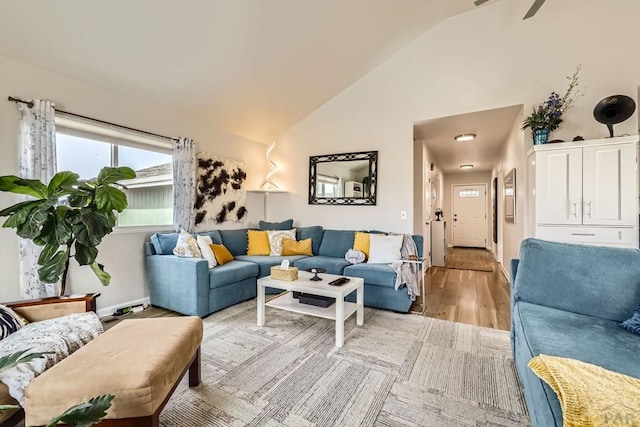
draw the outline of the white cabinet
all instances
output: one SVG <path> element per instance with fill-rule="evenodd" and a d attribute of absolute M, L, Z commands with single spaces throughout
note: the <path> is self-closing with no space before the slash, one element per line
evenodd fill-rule
<path fill-rule="evenodd" d="M 431 248 L 432 264 L 433 266 L 444 267 L 446 263 L 446 253 L 447 249 L 446 238 L 446 221 L 431 221 Z"/>
<path fill-rule="evenodd" d="M 361 182 L 351 181 L 346 181 L 344 184 L 344 197 L 363 197 L 363 185 Z"/>
<path fill-rule="evenodd" d="M 637 162 L 638 136 L 605 139 L 535 146 L 529 153 L 529 194 L 535 224 L 533 235 L 544 239 L 589 244 L 638 247 L 638 183 Z"/>

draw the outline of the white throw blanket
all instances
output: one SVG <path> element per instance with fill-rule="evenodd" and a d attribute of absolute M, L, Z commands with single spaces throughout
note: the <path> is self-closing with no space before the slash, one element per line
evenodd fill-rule
<path fill-rule="evenodd" d="M 93 312 L 88 312 L 69 315 L 28 324 L 6 338 L 0 341 L 0 357 L 10 354 L 30 350 L 29 353 L 44 352 L 53 352 L 42 357 L 18 365 L 0 372 L 0 381 L 7 385 L 11 396 L 24 406 L 24 392 L 30 381 L 58 362 L 65 358 L 102 333 L 103 327 L 97 315 Z"/>
<path fill-rule="evenodd" d="M 406 284 L 408 293 L 412 301 L 415 301 L 416 297 L 420 296 L 419 275 L 419 267 L 417 263 L 410 263 L 399 261 L 389 264 L 396 273 L 395 289 L 397 290 L 402 284 Z M 408 260 L 412 256 L 417 256 L 418 252 L 417 247 L 413 239 L 411 234 L 403 234 L 403 243 L 400 250 L 402 260 Z"/>

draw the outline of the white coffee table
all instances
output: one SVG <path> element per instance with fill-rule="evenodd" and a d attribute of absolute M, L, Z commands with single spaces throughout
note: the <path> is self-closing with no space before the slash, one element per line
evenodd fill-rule
<path fill-rule="evenodd" d="M 348 277 L 328 274 L 319 274 L 323 281 L 309 281 L 313 274 L 300 270 L 298 279 L 294 281 L 286 281 L 273 279 L 269 276 L 257 280 L 257 326 L 265 326 L 265 306 L 328 319 L 335 320 L 336 326 L 336 347 L 342 347 L 344 342 L 344 321 L 355 312 L 357 312 L 357 325 L 363 325 L 364 319 L 364 282 L 363 278 L 350 277 L 348 282 L 340 286 L 332 286 L 327 283 L 340 277 Z M 326 308 L 301 303 L 293 297 L 292 291 L 335 298 L 335 303 Z M 265 303 L 265 286 L 290 291 Z M 356 303 L 344 301 L 344 297 L 356 290 Z"/>

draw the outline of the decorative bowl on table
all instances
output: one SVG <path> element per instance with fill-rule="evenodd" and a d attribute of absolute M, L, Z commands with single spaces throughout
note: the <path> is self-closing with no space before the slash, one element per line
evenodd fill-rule
<path fill-rule="evenodd" d="M 309 272 L 314 273 L 314 276 L 308 280 L 315 281 L 319 281 L 323 280 L 322 278 L 317 275 L 320 273 L 325 273 L 326 271 L 326 269 L 322 268 L 310 268 L 305 271 Z"/>

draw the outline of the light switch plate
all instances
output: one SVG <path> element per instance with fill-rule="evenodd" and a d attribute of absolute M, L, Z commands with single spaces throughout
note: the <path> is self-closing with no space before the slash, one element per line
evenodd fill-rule
<path fill-rule="evenodd" d="M 401 211 L 400 214 L 400 218 L 404 220 L 405 219 L 407 219 L 407 212 L 405 211 Z"/>

